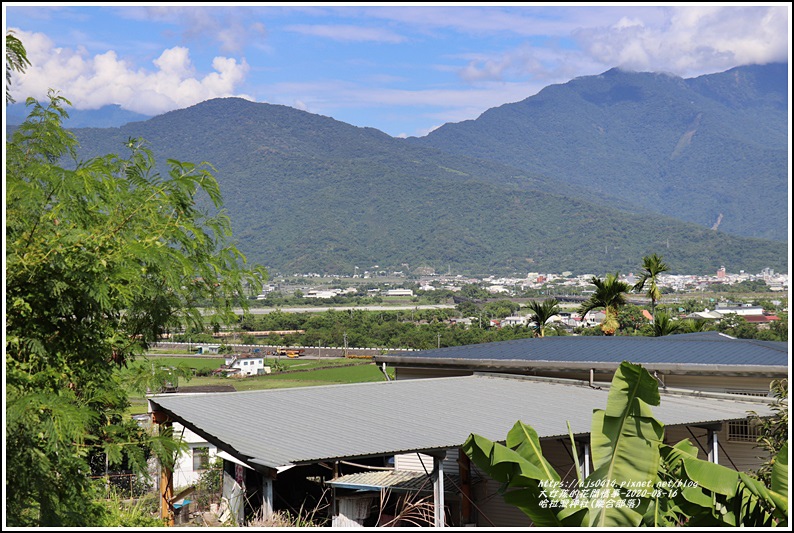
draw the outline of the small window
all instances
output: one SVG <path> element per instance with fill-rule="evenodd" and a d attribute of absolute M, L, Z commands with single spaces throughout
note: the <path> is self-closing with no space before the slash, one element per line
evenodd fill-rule
<path fill-rule="evenodd" d="M 196 471 L 206 470 L 209 466 L 209 447 L 196 447 L 192 449 L 193 461 L 193 470 Z"/>
<path fill-rule="evenodd" d="M 757 424 L 746 419 L 745 420 L 729 421 L 728 424 L 728 441 L 735 442 L 756 442 L 759 435 Z"/>

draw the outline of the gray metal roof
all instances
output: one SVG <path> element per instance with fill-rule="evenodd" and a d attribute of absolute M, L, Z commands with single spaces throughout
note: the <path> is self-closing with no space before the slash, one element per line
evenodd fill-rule
<path fill-rule="evenodd" d="M 324 460 L 384 455 L 416 451 L 442 450 L 460 446 L 472 432 L 494 440 L 502 440 L 518 419 L 530 424 L 542 438 L 567 435 L 567 420 L 575 434 L 589 434 L 593 408 L 606 408 L 607 390 L 596 390 L 584 384 L 561 383 L 530 378 L 476 374 L 471 376 L 309 387 L 229 393 L 185 395 L 158 395 L 150 398 L 153 410 L 164 411 L 223 450 L 249 463 L 275 468 Z M 748 410 L 771 415 L 766 403 L 742 398 L 715 399 L 703 397 L 664 395 L 660 406 L 653 408 L 654 415 L 665 425 L 694 424 L 745 418 Z"/>
<path fill-rule="evenodd" d="M 372 491 L 386 488 L 396 491 L 425 491 L 432 492 L 435 487 L 429 475 L 423 472 L 419 472 L 400 470 L 389 470 L 387 471 L 372 471 L 355 473 L 342 476 L 326 482 L 325 484 L 338 488 L 354 489 L 364 491 Z M 445 478 L 453 477 L 454 484 L 449 486 L 458 485 L 457 476 L 445 472 Z"/>
<path fill-rule="evenodd" d="M 624 360 L 639 364 L 696 372 L 718 372 L 727 370 L 787 373 L 789 352 L 788 343 L 780 342 L 737 339 L 715 331 L 657 337 L 621 336 L 561 336 L 521 339 L 451 347 L 414 352 L 402 352 L 374 356 L 373 361 L 396 365 L 413 363 L 428 366 L 443 366 L 454 362 L 460 365 L 485 363 L 515 367 L 528 366 L 580 367 L 595 364 L 617 367 Z"/>

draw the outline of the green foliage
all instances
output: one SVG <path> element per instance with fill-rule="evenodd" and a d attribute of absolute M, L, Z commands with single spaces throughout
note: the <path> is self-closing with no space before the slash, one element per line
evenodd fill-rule
<path fill-rule="evenodd" d="M 196 485 L 195 499 L 199 509 L 208 510 L 211 503 L 216 503 L 220 502 L 222 490 L 223 460 L 219 458 L 215 458 L 210 464 L 207 470 L 202 472 Z"/>
<path fill-rule="evenodd" d="M 639 365 L 623 362 L 614 375 L 605 410 L 594 410 L 590 435 L 594 472 L 573 487 L 559 485 L 560 477 L 543 455 L 537 433 L 529 426 L 519 421 L 509 432 L 504 445 L 472 433 L 464 444 L 463 450 L 477 466 L 503 485 L 505 502 L 516 506 L 530 518 L 536 526 L 592 527 L 683 526 L 752 526 L 757 527 L 784 526 L 788 525 L 787 442 L 782 446 L 773 463 L 770 483 L 766 485 L 734 470 L 697 458 L 697 448 L 686 439 L 673 446 L 664 444 L 664 426 L 653 417 L 651 407 L 660 404 L 658 384 L 651 374 Z M 597 487 L 600 494 L 583 490 L 589 487 Z"/>
<path fill-rule="evenodd" d="M 530 324 L 534 331 L 534 337 L 544 337 L 546 332 L 546 323 L 554 316 L 560 313 L 560 309 L 556 298 L 547 299 L 542 302 L 532 301 L 527 305 L 532 313 Z"/>
<path fill-rule="evenodd" d="M 482 307 L 482 311 L 491 318 L 504 318 L 512 315 L 520 309 L 520 304 L 511 301 L 506 299 L 499 299 L 501 300 L 489 301 Z"/>
<path fill-rule="evenodd" d="M 751 412 L 750 420 L 758 426 L 758 436 L 757 441 L 760 448 L 769 452 L 771 459 L 765 460 L 759 469 L 753 474 L 768 486 L 771 482 L 772 469 L 775 463 L 775 458 L 788 442 L 789 436 L 788 395 L 788 379 L 773 380 L 770 386 L 770 393 L 776 399 L 771 408 L 774 414 L 770 417 L 761 417 L 755 412 Z"/>
<path fill-rule="evenodd" d="M 128 527 L 141 528 L 166 527 L 165 522 L 159 517 L 159 501 L 155 493 L 151 493 L 151 496 L 130 500 L 126 500 L 116 493 L 112 493 L 103 502 L 106 511 L 106 515 L 103 520 L 102 527 Z"/>
<path fill-rule="evenodd" d="M 649 327 L 650 336 L 656 337 L 669 335 L 682 332 L 685 326 L 682 322 L 674 320 L 669 313 L 658 313 L 653 323 Z"/>
<path fill-rule="evenodd" d="M 655 320 L 655 313 L 656 303 L 661 297 L 661 292 L 657 282 L 658 276 L 662 273 L 670 269 L 655 252 L 653 255 L 643 257 L 643 263 L 640 277 L 632 289 L 640 293 L 648 284 L 647 295 L 651 301 L 652 315 Z"/>
<path fill-rule="evenodd" d="M 129 402 L 117 371 L 142 352 L 164 332 L 204 321 L 198 305 L 210 307 L 209 321 L 234 321 L 234 306 L 246 306 L 245 286 L 261 286 L 262 271 L 247 269 L 231 238 L 229 220 L 221 210 L 220 190 L 212 173 L 200 166 L 169 159 L 166 177 L 155 171 L 153 154 L 137 139 L 126 141 L 127 157 L 107 155 L 65 166 L 61 163 L 74 155 L 77 146 L 74 137 L 60 126 L 68 100 L 52 92 L 46 105 L 29 98 L 30 115 L 6 144 L 6 412 L 7 520 L 12 526 L 97 526 L 106 510 L 94 500 L 95 492 L 89 479 L 98 456 L 113 466 L 145 473 L 147 456 L 154 454 L 167 463 L 179 447 L 166 436 L 150 436 L 123 415 Z M 214 207 L 214 213 L 198 209 L 200 197 Z"/>
<path fill-rule="evenodd" d="M 597 76 L 580 77 L 564 84 L 552 85 L 525 100 L 489 110 L 473 121 L 446 124 L 420 139 L 411 139 L 414 144 L 464 156 L 503 163 L 528 172 L 566 179 L 566 187 L 579 188 L 580 194 L 604 205 L 624 205 L 627 201 L 624 191 L 631 191 L 631 201 L 637 208 L 712 227 L 718 218 L 722 219 L 717 231 L 787 241 L 788 157 L 789 140 L 787 62 L 739 67 L 726 72 L 689 79 L 648 72 L 632 72 L 614 69 Z M 679 237 L 671 235 L 665 256 L 686 272 L 695 270 L 679 264 Z M 596 230 L 584 231 L 588 239 L 596 235 L 606 220 L 597 209 Z M 666 242 L 662 237 L 633 257 L 642 257 Z M 580 250 L 604 249 L 605 242 L 592 247 L 583 238 Z M 636 269 L 636 265 L 615 266 L 597 271 Z M 619 238 L 629 228 L 615 228 L 614 235 Z M 575 197 L 555 184 L 553 190 Z M 626 240 L 613 241 L 625 251 Z M 714 250 L 703 249 L 704 258 L 711 255 Z M 660 229 L 668 229 L 667 223 L 661 222 Z"/>
<path fill-rule="evenodd" d="M 643 313 L 643 308 L 636 305 L 628 304 L 621 307 L 618 312 L 617 318 L 619 325 L 618 331 L 624 334 L 631 335 L 635 335 L 648 326 L 648 320 Z"/>
<path fill-rule="evenodd" d="M 374 263 L 403 271 L 402 263 L 475 274 L 570 270 L 579 273 L 635 270 L 637 259 L 665 245 L 665 259 L 680 273 L 712 273 L 723 264 L 755 273 L 768 266 L 782 272 L 788 268 L 786 243 L 739 238 L 709 229 L 712 222 L 684 223 L 656 215 L 623 211 L 624 199 L 603 203 L 598 195 L 584 197 L 583 189 L 567 184 L 568 172 L 547 174 L 535 164 L 523 170 L 496 162 L 424 148 L 409 140 L 391 138 L 375 130 L 359 128 L 287 107 L 228 98 L 207 101 L 192 107 L 113 129 L 88 128 L 73 130 L 82 145 L 79 153 L 85 158 L 109 152 L 130 136 L 150 139 L 159 153 L 189 161 L 212 160 L 239 246 L 250 260 L 267 265 L 271 271 L 333 273 L 354 272 L 354 267 Z M 630 170 L 632 186 L 615 190 L 635 190 L 635 183 L 652 165 Z M 612 147 L 624 151 L 621 139 L 601 153 L 613 155 Z M 557 145 L 548 152 L 556 158 L 568 152 Z M 687 194 L 676 190 L 666 196 L 677 199 Z M 587 160 L 577 170 L 593 168 Z M 522 134 L 521 139 L 542 141 Z M 570 131 L 584 131 L 579 125 Z M 525 153 L 537 153 L 534 146 Z"/>
<path fill-rule="evenodd" d="M 13 30 L 8 30 L 6 34 L 6 53 L 5 57 L 6 65 L 6 105 L 15 103 L 15 99 L 11 96 L 10 91 L 12 83 L 12 71 L 23 73 L 30 64 L 23 43 L 15 36 Z"/>
<path fill-rule="evenodd" d="M 619 272 L 614 274 L 608 273 L 603 280 L 597 277 L 593 276 L 590 282 L 595 286 L 595 290 L 588 300 L 581 305 L 578 311 L 581 315 L 583 319 L 587 313 L 598 308 L 603 308 L 605 313 L 605 317 L 601 325 L 601 329 L 605 335 L 614 335 L 620 324 L 617 317 L 619 309 L 626 304 L 626 294 L 630 291 L 630 286 L 626 283 L 619 280 Z"/>
<path fill-rule="evenodd" d="M 286 344 L 300 346 L 326 346 L 339 347 L 344 346 L 344 333 L 348 334 L 348 345 L 363 348 L 403 348 L 430 349 L 438 347 L 440 334 L 442 346 L 455 346 L 500 340 L 530 337 L 533 333 L 526 328 L 518 327 L 488 328 L 488 319 L 493 316 L 507 316 L 518 308 L 520 304 L 505 301 L 501 302 L 489 311 L 472 303 L 460 305 L 471 306 L 471 316 L 464 312 L 464 316 L 480 317 L 469 327 L 448 324 L 450 318 L 457 314 L 449 310 L 379 311 L 349 310 L 345 311 L 332 310 L 315 313 L 289 313 L 279 310 L 247 319 L 246 324 L 252 331 L 265 330 L 302 330 L 306 333 L 290 335 L 288 339 L 270 335 L 262 343 L 270 345 Z"/>

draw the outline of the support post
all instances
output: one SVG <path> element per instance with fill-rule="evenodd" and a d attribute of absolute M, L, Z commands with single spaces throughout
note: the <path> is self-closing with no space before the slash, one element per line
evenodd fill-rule
<path fill-rule="evenodd" d="M 471 499 L 472 495 L 471 486 L 471 462 L 468 456 L 461 450 L 460 450 L 458 458 L 460 483 L 461 489 L 461 524 L 472 524 L 472 504 Z"/>
<path fill-rule="evenodd" d="M 174 527 L 174 510 L 172 500 L 174 495 L 173 478 L 173 471 L 169 466 L 160 461 L 160 479 L 159 483 L 160 503 L 160 516 L 167 527 Z M 173 424 L 168 416 L 160 412 L 152 412 L 153 421 L 158 424 L 158 432 L 162 434 L 164 427 L 170 428 Z"/>
<path fill-rule="evenodd" d="M 441 458 L 434 456 L 433 480 L 434 500 L 434 527 L 444 527 L 444 509 L 445 505 L 444 500 L 444 486 L 443 455 Z"/>
<path fill-rule="evenodd" d="M 274 512 L 273 501 L 273 479 L 263 475 L 262 497 L 263 495 L 262 506 L 262 514 L 264 521 L 272 517 Z"/>
<path fill-rule="evenodd" d="M 708 460 L 716 464 L 719 464 L 718 450 L 719 446 L 718 439 L 718 432 L 710 428 L 708 431 L 708 439 L 709 447 Z"/>
<path fill-rule="evenodd" d="M 585 480 L 590 474 L 590 450 L 589 443 L 585 442 L 583 444 L 582 460 L 581 462 L 582 476 Z"/>

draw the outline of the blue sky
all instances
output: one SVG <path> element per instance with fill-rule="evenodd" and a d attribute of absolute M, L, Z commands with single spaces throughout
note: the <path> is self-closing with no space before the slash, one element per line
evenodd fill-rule
<path fill-rule="evenodd" d="M 50 88 L 56 89 L 79 109 L 93 109 L 112 103 L 146 115 L 155 115 L 217 97 L 240 96 L 254 101 L 286 105 L 358 126 L 374 127 L 393 136 L 421 136 L 445 123 L 474 119 L 488 109 L 527 98 L 548 85 L 566 82 L 578 76 L 596 75 L 616 66 L 637 71 L 667 72 L 687 78 L 726 70 L 739 65 L 789 60 L 791 45 L 791 4 L 644 4 L 628 5 L 503 3 L 499 5 L 431 3 L 331 4 L 261 3 L 209 6 L 174 4 L 49 4 L 4 2 L 4 29 L 13 30 L 25 45 L 32 65 L 12 82 L 12 94 L 19 102 L 30 96 L 42 99 Z"/>

